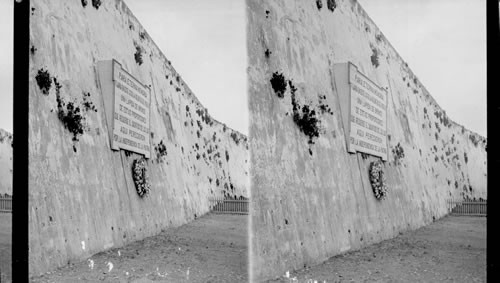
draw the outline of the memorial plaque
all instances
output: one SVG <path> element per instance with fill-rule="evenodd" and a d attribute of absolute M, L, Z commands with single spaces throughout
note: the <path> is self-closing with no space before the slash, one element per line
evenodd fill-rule
<path fill-rule="evenodd" d="M 358 152 L 362 152 L 381 157 L 383 160 L 387 160 L 387 94 L 386 90 L 380 87 L 359 71 L 351 62 L 334 64 L 334 71 L 341 107 L 343 124 L 346 135 L 347 151 L 353 153 Z"/>
<path fill-rule="evenodd" d="M 123 149 L 142 154 L 149 159 L 151 154 L 150 141 L 150 89 L 144 85 L 134 77 L 124 70 L 118 62 L 114 60 L 100 61 L 97 65 L 99 77 L 106 113 L 106 117 L 111 148 L 115 150 Z"/>
<path fill-rule="evenodd" d="M 349 64 L 350 105 L 350 126 L 348 147 L 350 152 L 359 151 L 382 157 L 383 160 L 387 160 L 387 121 L 386 117 L 387 99 L 387 94 L 385 89 L 379 87 L 368 78 L 357 70 L 357 68 L 353 65 Z"/>
<path fill-rule="evenodd" d="M 114 96 L 113 131 L 112 149 L 124 149 L 142 154 L 149 158 L 150 156 L 150 131 L 149 127 L 150 123 L 150 90 L 132 76 L 122 69 L 120 65 L 116 63 L 113 66 Z"/>

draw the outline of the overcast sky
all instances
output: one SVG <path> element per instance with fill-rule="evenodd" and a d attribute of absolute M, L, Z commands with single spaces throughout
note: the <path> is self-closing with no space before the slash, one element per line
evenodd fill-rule
<path fill-rule="evenodd" d="M 357 0 L 362 6 L 392 45 L 406 62 L 421 82 L 451 119 L 467 128 L 486 137 L 486 0 Z"/>
<path fill-rule="evenodd" d="M 13 113 L 13 33 L 13 0 L 0 0 L 0 84 L 3 90 L 0 93 L 0 128 L 12 133 Z"/>
<path fill-rule="evenodd" d="M 247 60 L 246 45 L 246 31 L 245 0 L 125 0 L 130 9 L 151 37 L 171 62 L 173 66 L 200 101 L 214 118 L 243 133 L 248 135 L 248 115 L 246 65 Z"/>
<path fill-rule="evenodd" d="M 485 0 L 358 0 L 387 38 L 451 119 L 486 137 L 486 47 Z M 134 14 L 209 112 L 213 117 L 246 134 L 248 126 L 248 111 L 247 107 L 245 9 L 244 0 L 124 0 Z M 0 96 L 0 128 L 12 131 L 12 22 L 12 0 L 0 0 L 0 82 L 4 90 Z"/>

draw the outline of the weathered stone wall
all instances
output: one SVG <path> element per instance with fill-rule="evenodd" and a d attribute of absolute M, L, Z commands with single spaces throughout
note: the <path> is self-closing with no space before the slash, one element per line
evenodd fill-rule
<path fill-rule="evenodd" d="M 12 134 L 0 128 L 0 196 L 7 194 L 12 196 L 12 164 L 13 166 L 12 155 L 13 151 L 12 144 L 13 138 Z"/>
<path fill-rule="evenodd" d="M 167 228 L 181 225 L 209 211 L 208 198 L 212 196 L 248 197 L 248 146 L 246 137 L 212 118 L 190 90 L 124 3 L 120 0 L 103 1 L 101 6 L 93 5 L 99 1 L 61 1 L 31 0 L 32 10 L 30 22 L 29 187 L 29 212 L 30 274 L 36 275 L 75 260 L 83 259 L 95 253 L 156 234 Z M 96 69 L 97 61 L 115 59 L 132 75 L 151 88 L 151 147 L 155 149 L 147 163 L 151 186 L 150 196 L 141 200 L 137 193 L 132 178 L 132 162 L 141 156 L 134 153 L 111 150 L 104 110 L 104 104 Z M 57 114 L 62 108 L 65 112 L 71 101 L 83 117 L 83 135 L 76 135 L 78 141 L 73 141 L 73 136 Z M 50 80 L 36 79 L 40 71 L 50 76 Z M 69 119 L 78 126 L 77 115 Z"/>
<path fill-rule="evenodd" d="M 286 271 L 321 262 L 329 257 L 395 236 L 401 231 L 421 227 L 447 214 L 447 198 L 477 197 L 486 198 L 486 160 L 485 139 L 450 120 L 356 1 L 348 0 L 293 0 L 287 1 L 247 0 L 248 27 L 249 75 L 250 142 L 252 198 L 251 251 L 253 280 L 282 275 Z M 333 64 L 353 62 L 359 70 L 388 91 L 387 123 L 389 156 L 383 167 L 387 180 L 388 194 L 385 200 L 375 199 L 369 180 L 369 165 L 378 158 L 359 153 L 347 154 L 345 137 Z M 308 106 L 319 120 L 319 137 L 313 139 L 313 144 L 308 143 L 309 139 L 293 120 L 293 103 Z M 281 95 L 272 88 L 271 79 L 275 72 L 283 75 L 287 83 L 285 92 Z M 405 154 L 395 154 L 400 147 Z"/>

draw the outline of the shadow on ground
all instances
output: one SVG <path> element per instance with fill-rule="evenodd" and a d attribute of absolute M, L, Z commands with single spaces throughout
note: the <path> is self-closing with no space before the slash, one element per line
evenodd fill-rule
<path fill-rule="evenodd" d="M 267 282 L 393 282 L 486 282 L 486 217 L 454 216 L 448 216 L 422 228 L 401 234 L 397 237 L 356 251 L 333 257 L 321 264 L 316 266 L 289 273 L 288 277 L 284 276 Z"/>
<path fill-rule="evenodd" d="M 248 216 L 240 215 L 224 215 L 208 214 L 190 223 L 177 228 L 169 229 L 156 236 L 132 243 L 124 247 L 97 254 L 83 262 L 75 263 L 42 276 L 30 278 L 30 282 L 78 282 L 82 281 L 99 282 L 187 282 L 248 282 L 247 267 L 247 230 Z"/>

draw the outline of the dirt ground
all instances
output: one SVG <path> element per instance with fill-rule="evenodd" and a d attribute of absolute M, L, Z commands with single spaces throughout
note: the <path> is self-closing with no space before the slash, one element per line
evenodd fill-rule
<path fill-rule="evenodd" d="M 0 213 L 0 282 L 10 282 L 12 277 L 11 269 L 12 255 L 12 213 Z"/>
<path fill-rule="evenodd" d="M 43 276 L 30 278 L 30 282 L 79 282 L 83 281 L 92 282 L 161 282 L 248 282 L 247 268 L 248 256 L 247 230 L 248 216 L 240 215 L 224 215 L 208 214 L 190 223 L 177 228 L 170 229 L 156 236 L 132 243 L 124 247 L 97 254 L 85 261 L 69 265 Z"/>
<path fill-rule="evenodd" d="M 355 251 L 346 254 L 333 257 L 320 265 L 294 272 L 289 272 L 288 278 L 285 276 L 268 282 L 396 282 L 486 282 L 486 217 L 448 216 L 423 228 L 405 233 L 395 238 Z"/>

